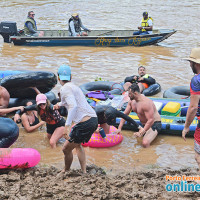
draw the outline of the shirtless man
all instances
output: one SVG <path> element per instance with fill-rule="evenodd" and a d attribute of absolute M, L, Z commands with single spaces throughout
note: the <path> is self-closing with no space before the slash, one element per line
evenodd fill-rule
<path fill-rule="evenodd" d="M 0 86 L 0 108 L 7 108 L 9 104 L 9 102 L 10 96 L 8 92 L 4 87 Z"/>
<path fill-rule="evenodd" d="M 137 114 L 143 126 L 143 129 L 139 129 L 139 132 L 135 132 L 134 135 L 137 137 L 142 137 L 143 135 L 143 139 L 142 144 L 145 148 L 150 146 L 151 142 L 155 139 L 157 135 L 161 130 L 161 118 L 152 100 L 151 100 L 140 93 L 140 91 L 139 86 L 135 83 L 134 83 L 129 87 L 128 91 L 130 99 L 130 100 L 124 112 L 124 114 L 130 115 L 128 114 L 132 111 L 131 110 Z M 125 120 L 121 119 L 118 129 L 116 132 L 121 132 L 121 130 L 124 124 Z"/>

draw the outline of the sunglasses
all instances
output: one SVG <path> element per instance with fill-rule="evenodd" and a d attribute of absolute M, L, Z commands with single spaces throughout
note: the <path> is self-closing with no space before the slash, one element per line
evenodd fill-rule
<path fill-rule="evenodd" d="M 29 15 L 35 16 L 35 14 L 31 14 Z"/>
<path fill-rule="evenodd" d="M 42 106 L 46 105 L 46 103 L 42 103 L 37 106 Z"/>

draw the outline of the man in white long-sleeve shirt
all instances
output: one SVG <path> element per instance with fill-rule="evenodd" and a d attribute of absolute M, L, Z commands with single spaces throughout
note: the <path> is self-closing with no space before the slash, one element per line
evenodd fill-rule
<path fill-rule="evenodd" d="M 59 108 L 59 106 L 65 106 L 68 111 L 68 115 L 67 117 L 66 124 L 64 132 L 65 138 L 67 139 L 63 147 L 63 152 L 65 156 L 65 167 L 64 171 L 69 170 L 73 160 L 73 156 L 72 149 L 76 148 L 78 156 L 82 171 L 86 174 L 86 159 L 85 152 L 81 144 L 89 141 L 93 133 L 98 127 L 98 121 L 97 116 L 95 112 L 92 107 L 88 104 L 84 95 L 80 88 L 71 82 L 71 68 L 67 65 L 61 65 L 58 70 L 58 79 L 62 86 L 60 90 L 61 102 L 55 105 L 54 108 Z M 72 127 L 72 123 L 75 123 L 75 126 Z"/>

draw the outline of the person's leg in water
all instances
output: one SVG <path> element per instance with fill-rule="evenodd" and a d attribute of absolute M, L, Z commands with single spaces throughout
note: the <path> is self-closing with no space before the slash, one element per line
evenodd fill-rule
<path fill-rule="evenodd" d="M 52 135 L 51 134 L 50 140 L 51 141 L 49 141 L 52 148 L 56 148 L 56 143 L 57 143 L 59 139 L 63 137 L 63 134 L 65 127 L 63 126 L 56 128 Z"/>

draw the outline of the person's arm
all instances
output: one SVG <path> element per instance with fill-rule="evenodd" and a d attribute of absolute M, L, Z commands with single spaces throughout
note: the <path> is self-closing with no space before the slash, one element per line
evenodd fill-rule
<path fill-rule="evenodd" d="M 37 87 L 29 87 L 32 88 L 36 93 L 37 94 L 41 94 L 41 93 Z"/>
<path fill-rule="evenodd" d="M 141 126 L 137 123 L 136 122 L 136 121 L 132 119 L 132 118 L 125 114 L 117 110 L 116 111 L 116 116 L 122 118 L 126 121 L 130 123 L 134 126 L 134 129 L 140 129 Z"/>
<path fill-rule="evenodd" d="M 8 113 L 18 110 L 23 111 L 24 109 L 24 107 L 22 106 L 17 106 L 19 107 L 5 108 L 0 109 L 0 115 L 8 114 Z"/>
<path fill-rule="evenodd" d="M 186 140 L 185 137 L 185 136 L 189 131 L 189 127 L 193 121 L 197 112 L 198 108 L 198 104 L 200 99 L 200 95 L 191 95 L 190 99 L 190 103 L 189 107 L 187 111 L 186 120 L 184 128 L 182 132 L 182 136 L 184 140 Z"/>
<path fill-rule="evenodd" d="M 31 22 L 27 22 L 26 25 L 30 32 L 34 34 L 35 33 L 37 33 L 36 29 L 35 31 Z"/>
<path fill-rule="evenodd" d="M 16 115 L 17 114 L 21 114 L 27 111 L 33 110 L 37 110 L 37 105 L 35 104 L 32 105 L 24 107 L 24 110 L 17 109 Z"/>
<path fill-rule="evenodd" d="M 127 106 L 124 112 L 125 115 L 129 115 L 129 113 L 130 113 L 132 109 L 131 105 L 131 101 L 129 101 Z M 121 132 L 123 126 L 125 122 L 125 119 L 122 118 L 120 121 L 120 123 L 116 132 L 117 133 Z"/>
<path fill-rule="evenodd" d="M 78 35 L 80 34 L 75 31 L 74 22 L 72 21 L 71 20 L 69 25 L 72 33 L 72 36 L 80 36 Z"/>
<path fill-rule="evenodd" d="M 140 77 L 138 80 L 138 82 L 148 83 L 146 84 L 150 85 L 155 84 L 156 83 L 155 79 L 150 76 L 148 76 L 148 78 Z"/>
<path fill-rule="evenodd" d="M 43 121 L 41 121 L 37 124 L 33 126 L 30 126 L 27 115 L 25 114 L 24 113 L 21 117 L 22 121 L 22 123 L 25 129 L 28 133 L 32 132 L 44 124 L 46 123 Z"/>
<path fill-rule="evenodd" d="M 134 75 L 133 76 L 127 77 L 125 78 L 124 82 L 126 83 L 127 82 L 131 82 L 132 83 L 137 81 L 138 77 L 139 76 Z"/>
<path fill-rule="evenodd" d="M 81 28 L 85 31 L 90 31 L 90 29 L 86 28 L 83 24 L 80 18 L 80 24 Z"/>

